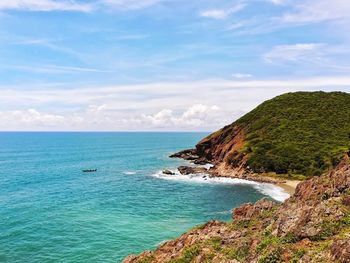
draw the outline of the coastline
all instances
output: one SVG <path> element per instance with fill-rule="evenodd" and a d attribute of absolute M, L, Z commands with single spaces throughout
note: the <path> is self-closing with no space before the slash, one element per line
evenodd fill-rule
<path fill-rule="evenodd" d="M 221 175 L 216 173 L 213 177 L 224 178 L 233 178 L 256 182 L 259 183 L 265 183 L 274 185 L 281 188 L 287 193 L 291 196 L 294 194 L 297 186 L 302 181 L 289 179 L 272 177 L 255 175 L 255 176 L 250 175 L 246 176 L 233 176 Z"/>
<path fill-rule="evenodd" d="M 211 176 L 221 178 L 234 178 L 239 179 L 256 182 L 259 183 L 266 183 L 274 185 L 281 188 L 287 193 L 291 196 L 294 194 L 297 186 L 302 181 L 298 180 L 294 180 L 282 178 L 271 177 L 264 175 L 235 175 L 235 171 L 232 171 L 228 176 L 227 172 L 222 174 L 216 170 L 213 174 L 209 169 L 208 172 Z"/>
<path fill-rule="evenodd" d="M 203 168 L 203 166 L 192 165 L 190 166 L 181 166 L 176 169 L 160 171 L 154 174 L 155 177 L 167 180 L 186 181 L 190 181 L 200 183 L 213 183 L 236 184 L 245 184 L 250 185 L 262 193 L 279 202 L 282 202 L 294 194 L 297 186 L 302 181 L 298 181 L 289 179 L 264 176 L 260 176 L 256 174 L 249 174 L 239 175 L 234 172 L 228 173 L 220 173 L 213 167 L 210 169 Z"/>
<path fill-rule="evenodd" d="M 219 164 L 215 166 L 208 170 L 208 172 L 211 176 L 216 177 L 236 178 L 259 183 L 265 183 L 272 184 L 281 188 L 290 195 L 290 196 L 294 194 L 297 186 L 302 181 L 298 180 L 287 179 L 282 177 L 275 177 L 269 176 L 265 174 L 253 174 L 248 172 L 242 167 L 235 169 L 231 169 L 224 165 Z"/>
<path fill-rule="evenodd" d="M 259 174 L 253 173 L 245 168 L 243 164 L 242 164 L 237 167 L 233 168 L 229 166 L 223 162 L 218 162 L 214 164 L 203 157 L 201 157 L 197 154 L 196 149 L 190 149 L 188 150 L 184 150 L 169 156 L 171 158 L 179 158 L 189 162 L 191 166 L 182 166 L 178 167 L 178 171 L 183 175 L 194 174 L 200 174 L 205 173 L 209 175 L 209 177 L 215 178 L 228 178 L 244 180 L 259 183 L 265 183 L 274 185 L 280 188 L 290 196 L 294 194 L 297 186 L 302 180 L 296 180 L 283 177 L 274 176 L 270 176 L 266 174 Z"/>
<path fill-rule="evenodd" d="M 278 186 L 283 189 L 291 196 L 295 193 L 297 185 L 302 182 L 304 181 L 292 180 L 290 180 L 286 179 L 285 182 L 277 184 L 277 186 Z"/>

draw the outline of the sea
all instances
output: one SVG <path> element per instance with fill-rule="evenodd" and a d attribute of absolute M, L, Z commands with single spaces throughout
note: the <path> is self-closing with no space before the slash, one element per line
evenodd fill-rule
<path fill-rule="evenodd" d="M 191 148 L 208 133 L 154 133 L 118 132 L 114 133 L 74 132 L 2 132 L 0 136 L 0 262 L 76 262 L 121 262 L 126 256 L 155 248 L 167 240 L 175 238 L 194 227 L 210 220 L 231 221 L 231 209 L 247 202 L 254 202 L 264 197 L 281 202 L 289 196 L 280 187 L 235 179 L 227 179 L 209 178 L 204 175 L 194 175 L 182 176 L 175 169 L 180 165 L 188 165 L 188 161 L 168 158 L 170 154 L 184 149 Z M 165 169 L 173 170 L 176 175 L 165 175 L 161 172 Z M 97 169 L 97 172 L 83 173 L 83 169 Z"/>

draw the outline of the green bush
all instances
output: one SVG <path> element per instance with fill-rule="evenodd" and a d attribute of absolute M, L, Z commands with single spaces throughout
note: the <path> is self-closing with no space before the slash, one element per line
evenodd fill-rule
<path fill-rule="evenodd" d="M 260 257 L 259 263 L 277 263 L 281 262 L 281 256 L 282 252 L 280 248 L 277 248 L 261 258 Z"/>
<path fill-rule="evenodd" d="M 222 239 L 219 237 L 214 237 L 210 239 L 207 242 L 214 250 L 219 251 L 221 250 Z"/>
<path fill-rule="evenodd" d="M 168 261 L 170 262 L 168 263 L 190 263 L 194 258 L 200 254 L 201 248 L 199 245 L 194 245 L 184 250 L 181 258 L 176 259 Z"/>
<path fill-rule="evenodd" d="M 144 258 L 143 258 L 138 261 L 138 263 L 152 263 L 154 260 L 154 256 L 148 256 Z"/>
<path fill-rule="evenodd" d="M 300 260 L 305 254 L 306 253 L 304 249 L 300 249 L 294 252 L 292 257 L 290 261 L 290 263 L 298 263 Z"/>
<path fill-rule="evenodd" d="M 249 245 L 244 243 L 239 247 L 227 247 L 223 249 L 223 253 L 225 254 L 227 258 L 242 261 L 249 255 Z"/>

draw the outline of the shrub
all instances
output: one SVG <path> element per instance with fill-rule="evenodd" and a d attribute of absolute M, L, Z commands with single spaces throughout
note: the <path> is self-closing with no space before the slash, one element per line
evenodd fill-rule
<path fill-rule="evenodd" d="M 276 263 L 281 262 L 281 256 L 282 252 L 280 248 L 278 248 L 272 251 L 268 254 L 259 259 L 259 263 Z"/>
<path fill-rule="evenodd" d="M 199 245 L 194 245 L 184 250 L 181 258 L 170 260 L 169 263 L 190 263 L 194 258 L 200 254 L 201 248 Z"/>

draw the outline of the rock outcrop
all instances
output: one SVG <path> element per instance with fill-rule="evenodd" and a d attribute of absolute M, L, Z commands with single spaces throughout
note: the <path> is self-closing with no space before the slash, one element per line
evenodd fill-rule
<path fill-rule="evenodd" d="M 233 219 L 240 220 L 248 220 L 255 216 L 256 216 L 262 213 L 262 212 L 271 210 L 271 209 L 277 204 L 273 202 L 265 199 L 263 199 L 254 204 L 249 203 L 241 206 L 233 210 Z"/>
<path fill-rule="evenodd" d="M 207 169 L 203 167 L 195 167 L 185 166 L 181 166 L 179 167 L 178 168 L 179 172 L 183 175 L 196 174 L 208 173 L 208 169 Z"/>
<path fill-rule="evenodd" d="M 170 170 L 166 169 L 162 171 L 163 174 L 170 175 L 175 175 L 175 173 Z"/>
<path fill-rule="evenodd" d="M 268 200 L 261 200 L 254 204 L 246 204 L 233 210 L 233 221 L 228 223 L 212 221 L 202 226 L 197 227 L 174 240 L 166 242 L 154 251 L 145 252 L 138 256 L 128 256 L 123 263 L 148 262 L 170 263 L 191 262 L 246 262 L 257 263 L 280 262 L 303 262 L 308 263 L 329 262 L 350 263 L 350 165 L 348 157 L 335 169 L 327 174 L 319 177 L 314 177 L 299 184 L 294 195 L 281 204 L 278 204 Z"/>

